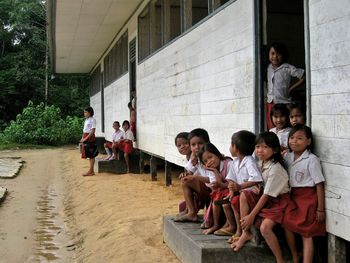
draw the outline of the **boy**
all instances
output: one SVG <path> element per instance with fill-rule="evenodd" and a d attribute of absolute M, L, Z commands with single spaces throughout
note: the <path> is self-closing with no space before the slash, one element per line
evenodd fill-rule
<path fill-rule="evenodd" d="M 103 160 L 111 160 L 118 159 L 119 161 L 118 148 L 118 144 L 119 144 L 121 139 L 123 139 L 123 134 L 124 134 L 122 130 L 120 130 L 120 124 L 118 121 L 114 121 L 113 123 L 113 127 L 115 131 L 112 136 L 112 142 L 108 141 L 104 144 L 104 147 L 107 153 L 107 157 Z"/>

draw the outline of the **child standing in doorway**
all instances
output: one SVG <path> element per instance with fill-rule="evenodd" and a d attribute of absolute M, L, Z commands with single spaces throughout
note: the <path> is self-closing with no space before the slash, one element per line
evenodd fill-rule
<path fill-rule="evenodd" d="M 255 151 L 256 155 L 259 159 L 258 166 L 262 173 L 264 188 L 263 193 L 255 207 L 248 207 L 248 203 L 246 202 L 241 203 L 242 206 L 246 206 L 247 216 L 242 215 L 241 224 L 243 229 L 243 233 L 241 237 L 237 242 L 233 244 L 234 250 L 238 251 L 244 244 L 246 242 L 252 238 L 252 234 L 250 233 L 250 229 L 258 215 L 262 218 L 262 222 L 260 228 L 261 233 L 274 255 L 277 263 L 283 263 L 284 260 L 280 246 L 277 238 L 273 231 L 274 225 L 282 223 L 284 212 L 289 202 L 289 190 L 288 177 L 281 151 L 278 137 L 273 132 L 263 132 L 258 137 L 256 142 Z"/>
<path fill-rule="evenodd" d="M 269 49 L 268 57 L 270 62 L 267 69 L 267 79 L 268 85 L 266 109 L 266 113 L 267 129 L 271 129 L 273 125 L 270 118 L 270 113 L 273 106 L 278 103 L 288 104 L 292 102 L 289 95 L 292 90 L 300 86 L 304 81 L 304 70 L 296 67 L 287 63 L 288 57 L 288 53 L 286 47 L 281 43 L 273 43 Z M 298 81 L 291 85 L 292 77 L 298 78 Z"/>
<path fill-rule="evenodd" d="M 274 105 L 271 111 L 271 113 L 270 117 L 275 127 L 269 130 L 274 133 L 278 136 L 282 152 L 288 149 L 288 136 L 291 128 L 289 126 L 289 111 L 286 104 L 282 104 L 280 103 Z"/>
<path fill-rule="evenodd" d="M 283 224 L 285 230 L 287 241 L 293 257 L 293 262 L 298 262 L 297 250 L 295 246 L 294 233 L 298 233 L 302 236 L 303 246 L 303 262 L 313 262 L 314 249 L 313 236 L 325 236 L 325 201 L 324 178 L 321 167 L 319 158 L 311 152 L 312 144 L 312 133 L 310 128 L 304 125 L 297 125 L 292 128 L 289 137 L 289 146 L 291 151 L 285 158 L 288 167 L 289 181 L 291 188 L 291 201 L 287 207 Z"/>

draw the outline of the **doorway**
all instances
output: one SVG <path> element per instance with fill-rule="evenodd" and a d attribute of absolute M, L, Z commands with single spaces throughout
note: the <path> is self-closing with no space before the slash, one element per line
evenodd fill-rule
<path fill-rule="evenodd" d="M 136 79 L 136 38 L 135 38 L 129 42 L 129 93 L 131 105 L 134 111 L 135 112 L 130 111 L 130 119 L 131 129 L 133 133 L 136 140 L 136 130 L 137 124 L 136 126 L 137 120 L 137 104 L 136 97 L 137 99 Z"/>

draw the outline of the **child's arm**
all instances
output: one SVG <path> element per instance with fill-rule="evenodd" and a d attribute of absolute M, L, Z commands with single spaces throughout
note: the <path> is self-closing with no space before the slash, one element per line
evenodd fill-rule
<path fill-rule="evenodd" d="M 212 182 L 213 187 L 222 188 L 226 188 L 228 187 L 228 183 L 223 182 L 222 177 L 218 170 L 214 168 L 205 168 L 208 170 L 214 173 L 216 182 Z"/>
<path fill-rule="evenodd" d="M 251 187 L 259 184 L 261 182 L 250 182 L 252 181 L 245 182 L 241 184 L 237 184 L 236 182 L 231 181 L 229 184 L 229 188 L 231 188 L 235 193 L 235 191 L 239 191 L 243 189 Z"/>
<path fill-rule="evenodd" d="M 260 198 L 258 202 L 252 211 L 246 216 L 241 219 L 241 226 L 244 230 L 250 227 L 254 222 L 256 216 L 260 211 L 266 204 L 270 198 L 268 195 L 264 194 L 260 197 Z"/>
<path fill-rule="evenodd" d="M 81 142 L 84 142 L 89 140 L 89 138 L 93 136 L 95 132 L 95 128 L 92 128 L 89 133 L 88 136 L 87 135 L 84 139 L 82 136 Z"/>
<path fill-rule="evenodd" d="M 325 218 L 325 197 L 324 184 L 323 182 L 316 185 L 316 190 L 318 202 L 318 204 L 316 212 L 316 222 L 320 223 L 324 222 Z"/>
<path fill-rule="evenodd" d="M 298 87 L 302 84 L 304 83 L 305 79 L 304 75 L 303 77 L 296 82 L 294 84 L 289 87 L 288 91 L 289 93 L 294 89 Z"/>

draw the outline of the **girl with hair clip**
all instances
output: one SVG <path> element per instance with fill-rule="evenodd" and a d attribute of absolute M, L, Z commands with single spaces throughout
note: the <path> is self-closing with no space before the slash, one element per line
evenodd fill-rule
<path fill-rule="evenodd" d="M 268 89 L 267 93 L 266 114 L 267 130 L 271 129 L 273 125 L 270 118 L 270 113 L 273 106 L 278 103 L 288 104 L 292 102 L 289 95 L 292 90 L 300 86 L 304 81 L 304 70 L 287 63 L 288 59 L 288 53 L 287 49 L 284 44 L 274 42 L 269 48 L 268 58 L 270 62 L 267 69 L 267 85 Z M 293 77 L 299 79 L 295 83 L 291 85 L 291 81 Z"/>
<path fill-rule="evenodd" d="M 324 178 L 321 167 L 319 158 L 311 152 L 313 142 L 311 129 L 304 125 L 295 125 L 292 129 L 289 135 L 289 146 L 291 151 L 285 158 L 288 167 L 289 181 L 291 188 L 291 201 L 287 207 L 283 224 L 285 230 L 287 241 L 293 257 L 293 262 L 298 262 L 298 257 L 295 242 L 294 233 L 301 234 L 303 243 L 303 262 L 313 262 L 314 249 L 313 236 L 325 236 L 325 201 Z"/>
<path fill-rule="evenodd" d="M 232 163 L 232 159 L 229 157 L 224 157 L 216 147 L 212 143 L 208 143 L 203 146 L 203 148 L 199 151 L 198 156 L 201 162 L 206 170 L 211 172 L 211 176 L 209 176 L 209 184 L 206 185 L 211 188 L 211 202 L 210 207 L 207 211 L 206 216 L 209 216 L 210 208 L 212 209 L 213 224 L 211 227 L 203 231 L 204 234 L 211 234 L 213 233 L 217 235 L 232 235 L 232 231 L 225 231 L 224 229 L 220 229 L 219 221 L 220 217 L 221 206 L 216 204 L 217 201 L 222 201 L 224 197 L 228 195 L 228 183 L 225 179 L 228 173 L 230 167 Z"/>
<path fill-rule="evenodd" d="M 258 137 L 256 141 L 255 151 L 256 155 L 259 159 L 258 166 L 262 173 L 263 183 L 263 193 L 256 205 L 249 208 L 247 203 L 243 203 L 242 205 L 247 207 L 248 214 L 242 215 L 241 224 L 243 231 L 241 238 L 235 243 L 233 245 L 234 250 L 237 251 L 244 245 L 244 243 L 252 238 L 252 234 L 250 233 L 250 229 L 258 215 L 262 220 L 260 227 L 261 233 L 274 255 L 277 263 L 282 263 L 284 260 L 278 240 L 273 230 L 274 226 L 282 223 L 284 213 L 289 201 L 289 193 L 288 176 L 280 149 L 278 137 L 273 132 L 263 132 Z"/>

